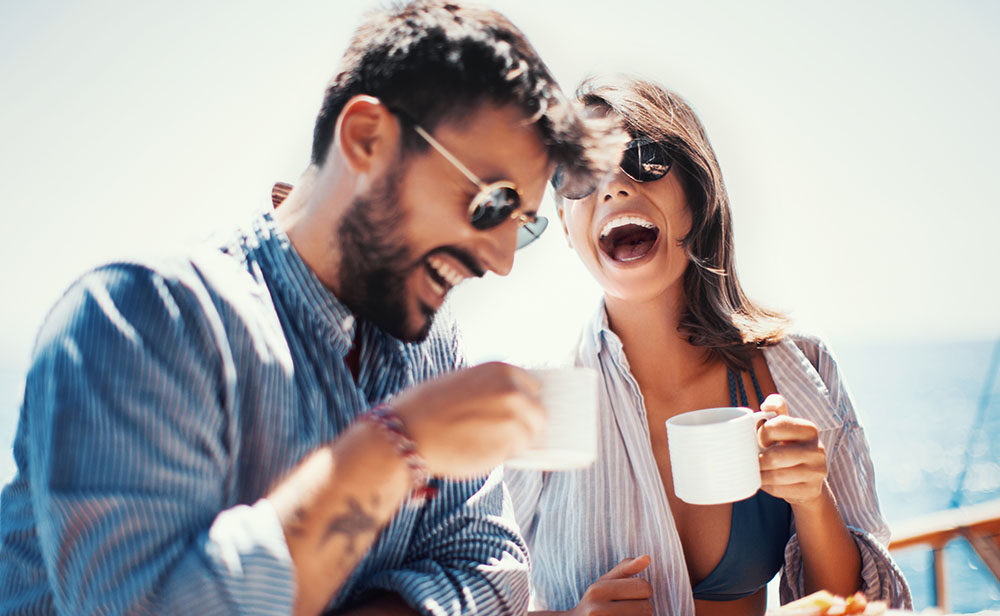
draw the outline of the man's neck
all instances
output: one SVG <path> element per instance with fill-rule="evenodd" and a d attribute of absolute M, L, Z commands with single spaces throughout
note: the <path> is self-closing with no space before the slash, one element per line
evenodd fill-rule
<path fill-rule="evenodd" d="M 336 241 L 335 229 L 339 227 L 339 220 L 349 200 L 340 196 L 344 192 L 337 189 L 337 173 L 322 172 L 311 165 L 303 174 L 289 195 L 276 209 L 274 215 L 275 221 L 285 232 L 296 251 L 312 272 L 336 295 L 338 283 L 337 267 L 340 261 L 339 247 Z"/>

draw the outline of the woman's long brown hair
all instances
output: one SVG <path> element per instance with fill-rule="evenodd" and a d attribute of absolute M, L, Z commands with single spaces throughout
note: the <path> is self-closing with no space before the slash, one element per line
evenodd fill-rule
<path fill-rule="evenodd" d="M 728 197 L 719 165 L 703 125 L 688 103 L 676 93 L 639 78 L 618 75 L 588 78 L 578 87 L 577 98 L 587 106 L 604 107 L 621 118 L 626 129 L 635 136 L 644 135 L 666 144 L 674 160 L 672 172 L 677 173 L 685 194 L 693 225 L 682 241 L 689 260 L 683 279 L 686 304 L 678 328 L 692 344 L 709 349 L 710 353 L 733 368 L 749 369 L 752 349 L 777 344 L 784 335 L 789 321 L 784 314 L 760 306 L 747 297 L 740 285 L 734 265 L 732 216 Z"/>

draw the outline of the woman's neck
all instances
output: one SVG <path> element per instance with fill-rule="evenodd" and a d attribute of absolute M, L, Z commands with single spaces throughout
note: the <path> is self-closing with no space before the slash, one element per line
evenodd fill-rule
<path fill-rule="evenodd" d="M 643 390 L 650 386 L 676 391 L 684 384 L 692 381 L 709 367 L 709 356 L 705 349 L 691 344 L 686 336 L 677 330 L 684 308 L 683 289 L 678 285 L 661 295 L 644 301 L 626 301 L 606 295 L 605 302 L 610 327 L 621 340 L 633 375 Z"/>

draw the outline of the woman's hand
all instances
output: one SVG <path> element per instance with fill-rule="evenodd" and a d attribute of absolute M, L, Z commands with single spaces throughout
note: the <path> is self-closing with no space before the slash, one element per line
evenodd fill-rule
<path fill-rule="evenodd" d="M 826 481 L 826 452 L 818 437 L 818 429 L 813 423 L 803 419 L 789 417 L 784 399 L 776 394 L 767 397 L 760 410 L 776 412 L 777 416 L 764 422 L 758 429 L 759 444 L 765 449 L 759 455 L 763 490 L 788 502 L 792 507 L 797 537 L 802 556 L 804 585 L 807 593 L 825 589 L 840 595 L 849 596 L 862 587 L 860 551 L 849 533 L 837 508 L 833 493 Z"/>
<path fill-rule="evenodd" d="M 818 428 L 806 419 L 789 417 L 785 399 L 776 393 L 766 398 L 761 407 L 761 412 L 775 412 L 778 416 L 764 422 L 758 429 L 758 441 L 763 450 L 759 455 L 761 473 L 762 489 L 773 496 L 784 500 L 794 507 L 815 505 L 819 503 L 824 492 L 827 471 L 825 449 L 818 437 Z"/>
<path fill-rule="evenodd" d="M 639 557 L 623 560 L 588 587 L 578 605 L 564 614 L 572 616 L 651 616 L 653 612 L 651 597 L 652 593 L 651 585 L 645 579 L 632 577 L 649 567 L 651 557 L 644 555 Z"/>

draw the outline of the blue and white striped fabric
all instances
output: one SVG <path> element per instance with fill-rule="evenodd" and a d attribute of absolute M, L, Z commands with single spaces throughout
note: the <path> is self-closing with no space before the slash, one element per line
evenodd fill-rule
<path fill-rule="evenodd" d="M 692 588 L 678 535 L 651 448 L 642 394 L 629 369 L 620 339 L 609 329 L 603 303 L 580 339 L 575 363 L 597 369 L 601 377 L 599 440 L 597 462 L 590 468 L 578 471 L 549 473 L 508 469 L 504 475 L 514 501 L 515 513 L 531 551 L 534 608 L 548 610 L 568 610 L 578 603 L 589 585 L 623 559 L 649 553 L 653 562 L 640 576 L 652 583 L 654 612 L 661 616 L 694 616 Z M 911 605 L 909 586 L 884 547 L 889 539 L 889 530 L 880 513 L 868 445 L 831 352 L 816 338 L 793 336 L 764 351 L 769 370 L 792 415 L 807 418 L 818 426 L 828 457 L 828 478 L 842 516 L 862 552 L 864 590 L 869 597 L 888 600 L 893 607 Z M 783 603 L 803 595 L 801 557 L 795 533 L 786 546 L 780 593 Z"/>
<path fill-rule="evenodd" d="M 54 307 L 37 339 L 15 442 L 18 475 L 3 491 L 0 518 L 0 614 L 289 614 L 294 591 L 293 565 L 275 511 L 262 496 L 308 452 L 331 441 L 365 410 L 415 383 L 463 364 L 453 318 L 441 313 L 426 343 L 406 345 L 355 319 L 315 277 L 268 214 L 262 214 L 222 250 L 208 247 L 182 259 L 158 261 L 155 267 L 134 263 L 107 264 L 83 276 Z M 390 589 L 424 614 L 507 613 L 523 611 L 528 595 L 527 558 L 498 469 L 487 479 L 443 483 L 438 496 L 424 505 L 405 503 L 330 606 L 346 607 L 370 590 Z M 357 386 L 343 360 L 354 339 L 360 342 L 361 368 Z"/>

